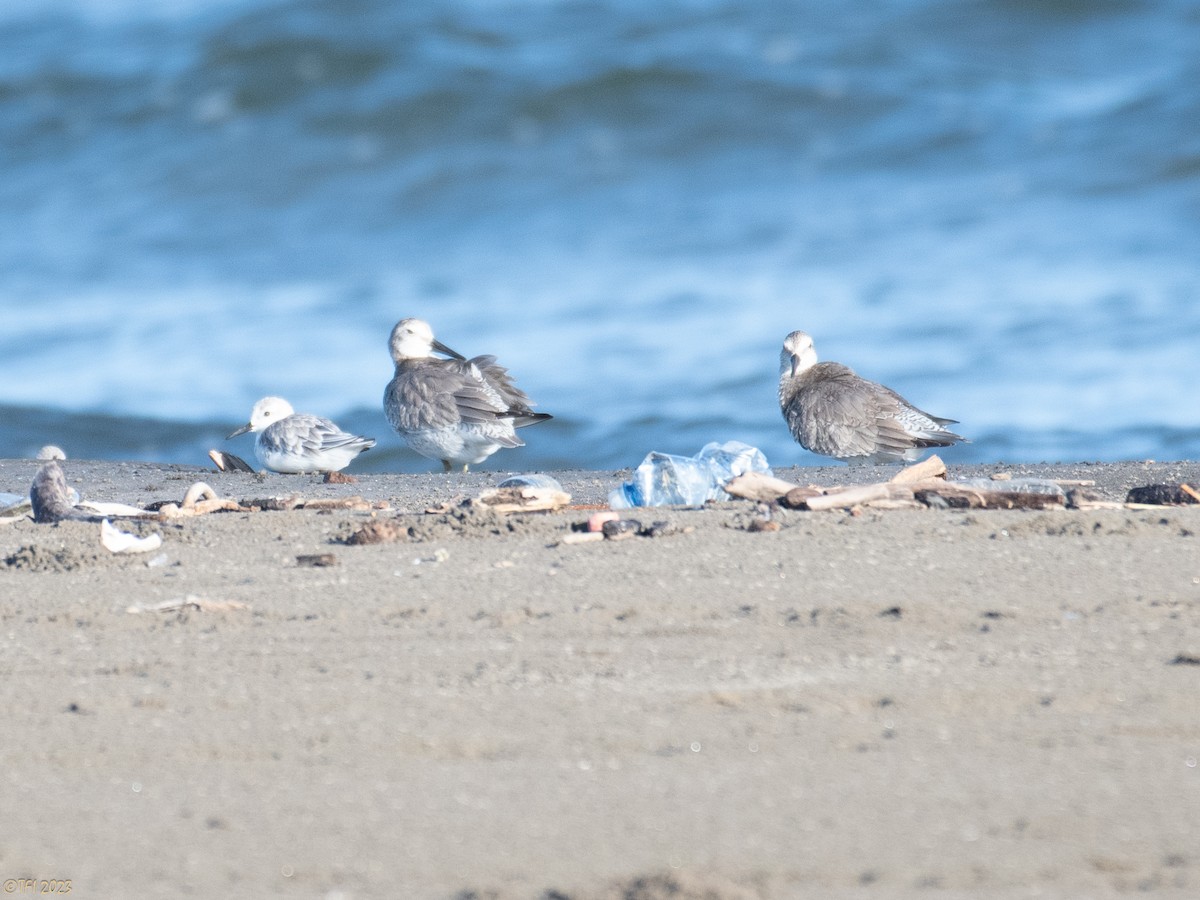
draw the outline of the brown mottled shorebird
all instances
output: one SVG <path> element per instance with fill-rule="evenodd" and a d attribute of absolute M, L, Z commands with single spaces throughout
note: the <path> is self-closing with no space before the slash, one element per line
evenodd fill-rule
<path fill-rule="evenodd" d="M 782 413 L 795 439 L 805 448 L 815 453 L 844 460 L 853 465 L 892 463 L 916 460 L 926 449 L 950 446 L 966 439 L 944 427 L 957 421 L 931 415 L 917 408 L 891 389 L 863 378 L 846 366 L 831 362 L 818 363 L 811 336 L 802 331 L 794 331 L 785 338 L 781 354 L 779 396 Z"/>

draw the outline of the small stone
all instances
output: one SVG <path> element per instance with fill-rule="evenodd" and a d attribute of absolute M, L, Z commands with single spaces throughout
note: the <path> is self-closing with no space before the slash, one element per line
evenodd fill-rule
<path fill-rule="evenodd" d="M 602 533 L 605 539 L 612 540 L 622 540 L 633 536 L 641 530 L 642 526 L 639 521 L 632 519 L 622 520 L 618 519 L 606 521 L 602 524 Z"/>
<path fill-rule="evenodd" d="M 752 520 L 747 527 L 747 531 L 754 533 L 766 532 L 770 533 L 781 531 L 781 525 L 776 521 L 761 518 L 757 518 Z"/>
<path fill-rule="evenodd" d="M 380 544 L 407 541 L 409 537 L 409 529 L 405 526 L 389 521 L 375 521 L 367 523 L 351 535 L 346 542 L 352 545 Z"/>

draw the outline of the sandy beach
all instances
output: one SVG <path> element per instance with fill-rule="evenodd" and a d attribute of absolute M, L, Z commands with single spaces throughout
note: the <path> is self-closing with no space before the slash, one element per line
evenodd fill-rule
<path fill-rule="evenodd" d="M 561 898 L 1065 898 L 1200 894 L 1200 507 L 1029 511 L 939 510 L 775 511 L 779 531 L 750 530 L 759 513 L 752 501 L 626 512 L 645 523 L 666 522 L 655 536 L 580 544 L 562 542 L 589 509 L 505 516 L 453 507 L 503 475 L 368 475 L 339 486 L 308 476 L 218 474 L 208 468 L 66 460 L 63 471 L 85 499 L 144 505 L 181 498 L 191 483 L 205 480 L 222 498 L 361 498 L 378 508 L 227 512 L 167 521 L 122 521 L 122 529 L 163 538 L 161 550 L 125 557 L 103 549 L 95 522 L 0 524 L 1 874 L 5 892 L 20 897 L 69 880 L 70 897 Z M 1121 501 L 1133 485 L 1200 480 L 1200 463 L 951 467 L 951 477 L 1006 473 L 1092 481 L 1102 498 Z M 628 472 L 554 472 L 579 507 L 599 505 Z M 775 469 L 790 481 L 825 485 L 887 479 L 895 469 Z M 38 463 L 0 460 L 0 491 L 27 492 Z M 409 539 L 363 546 L 347 540 L 371 521 L 394 523 Z"/>

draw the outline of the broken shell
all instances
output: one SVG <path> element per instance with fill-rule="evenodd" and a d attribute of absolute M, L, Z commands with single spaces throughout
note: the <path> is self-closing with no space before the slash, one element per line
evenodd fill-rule
<path fill-rule="evenodd" d="M 158 549 L 162 544 L 161 534 L 153 534 L 143 538 L 130 533 L 120 531 L 106 519 L 101 522 L 101 539 L 104 546 L 113 553 L 139 553 L 148 552 Z"/>

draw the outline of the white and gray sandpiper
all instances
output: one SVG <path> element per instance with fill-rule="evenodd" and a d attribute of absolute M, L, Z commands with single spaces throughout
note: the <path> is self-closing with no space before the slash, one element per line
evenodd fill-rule
<path fill-rule="evenodd" d="M 440 460 L 446 472 L 480 463 L 500 449 L 524 446 L 515 429 L 553 418 L 549 414 L 533 412 L 531 399 L 515 385 L 506 368 L 497 364 L 495 356 L 483 355 L 468 359 L 435 339 L 430 325 L 419 318 L 404 318 L 395 325 L 388 341 L 396 372 L 384 392 L 383 405 L 387 419 L 412 450 L 428 458 Z M 434 357 L 435 351 L 449 358 Z"/>
<path fill-rule="evenodd" d="M 803 331 L 793 331 L 784 341 L 780 359 L 779 399 L 782 413 L 794 438 L 811 452 L 844 460 L 853 465 L 903 462 L 917 460 L 926 449 L 949 446 L 967 439 L 944 427 L 958 422 L 924 412 L 887 387 L 860 377 L 852 369 L 835 362 L 819 363 L 811 337 Z"/>
<path fill-rule="evenodd" d="M 327 418 L 304 413 L 295 413 L 290 403 L 279 397 L 269 396 L 258 401 L 254 406 L 248 423 L 231 433 L 227 440 L 248 432 L 256 432 L 255 453 L 261 465 L 275 472 L 293 474 L 336 472 L 342 470 L 361 454 L 375 445 L 375 439 L 358 436 L 344 431 Z"/>

